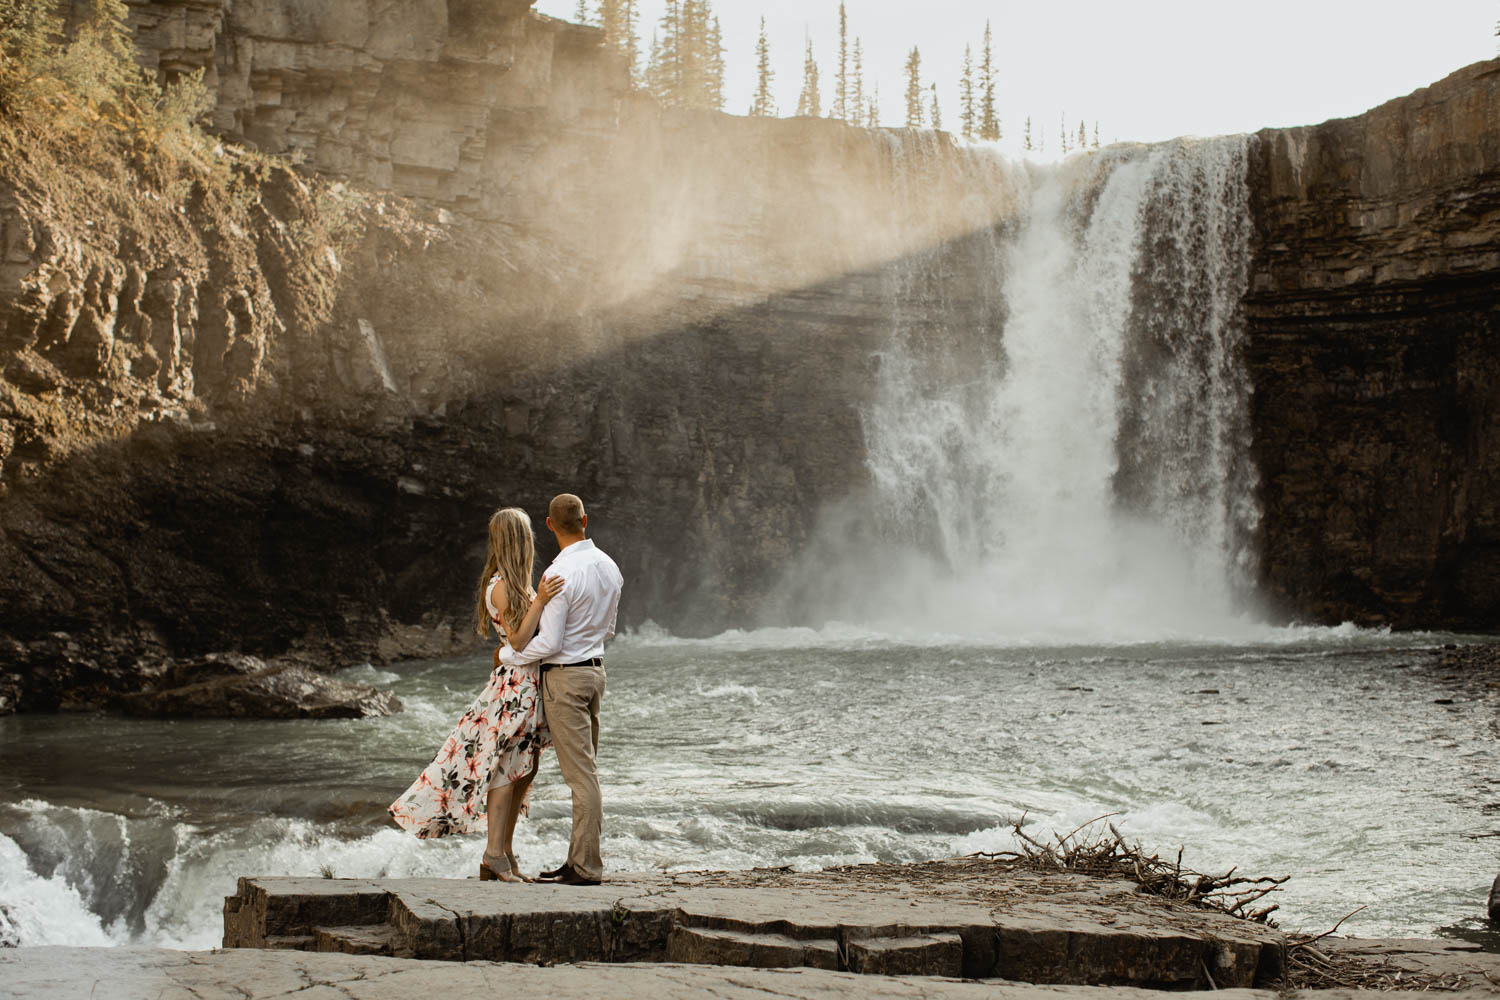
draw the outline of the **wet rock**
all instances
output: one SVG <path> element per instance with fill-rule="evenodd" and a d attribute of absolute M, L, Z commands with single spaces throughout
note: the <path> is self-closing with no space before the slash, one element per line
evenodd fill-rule
<path fill-rule="evenodd" d="M 1492 59 L 1357 117 L 1258 133 L 1248 174 L 1255 236 L 1248 297 L 1248 361 L 1254 382 L 1252 432 L 1264 507 L 1261 564 L 1268 593 L 1293 618 L 1323 622 L 1491 630 L 1500 622 L 1500 310 L 1500 129 L 1500 64 Z"/>
<path fill-rule="evenodd" d="M 345 684 L 298 665 L 268 665 L 253 657 L 221 654 L 174 670 L 175 675 L 190 678 L 191 683 L 125 696 L 117 703 L 127 714 L 145 717 L 312 719 L 355 718 L 390 715 L 401 710 L 401 703 L 392 693 L 369 686 Z"/>
<path fill-rule="evenodd" d="M 1500 875 L 1497 875 L 1490 889 L 1487 904 L 1487 914 L 1491 923 L 1500 925 Z"/>

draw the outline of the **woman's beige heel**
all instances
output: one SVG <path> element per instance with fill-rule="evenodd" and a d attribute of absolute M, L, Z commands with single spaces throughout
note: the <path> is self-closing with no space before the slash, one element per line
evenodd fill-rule
<path fill-rule="evenodd" d="M 482 855 L 479 877 L 480 881 L 518 881 L 517 877 L 512 874 L 512 867 L 510 859 L 506 855 L 492 856 L 486 852 Z"/>
<path fill-rule="evenodd" d="M 510 870 L 519 881 L 530 883 L 536 880 L 526 875 L 521 871 L 519 862 L 514 854 L 506 855 L 509 864 Z"/>
<path fill-rule="evenodd" d="M 499 881 L 517 883 L 524 883 L 534 881 L 520 873 L 513 855 L 505 855 L 491 856 L 487 851 L 482 855 L 479 877 L 481 881 Z"/>

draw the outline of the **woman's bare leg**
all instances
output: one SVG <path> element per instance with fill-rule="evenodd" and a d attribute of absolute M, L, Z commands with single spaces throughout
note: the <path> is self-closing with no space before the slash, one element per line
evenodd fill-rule
<path fill-rule="evenodd" d="M 505 831 L 506 820 L 511 813 L 511 802 L 514 797 L 514 784 L 508 784 L 488 791 L 486 805 L 488 832 L 484 863 L 501 881 L 515 882 L 526 881 L 513 872 L 507 854 L 500 848 L 508 835 Z"/>
<path fill-rule="evenodd" d="M 514 859 L 513 835 L 523 806 L 526 800 L 526 795 L 537 771 L 538 762 L 534 758 L 531 770 L 526 774 L 512 783 L 507 812 L 505 816 L 502 837 L 502 846 L 504 854 L 509 858 Z M 518 876 L 526 877 L 517 871 Z"/>
<path fill-rule="evenodd" d="M 513 785 L 508 783 L 497 787 L 490 788 L 487 795 L 487 839 L 486 854 L 493 858 L 498 858 L 505 853 L 503 847 L 509 838 L 506 828 L 507 819 L 510 815 L 513 796 Z M 513 832 L 514 819 L 509 819 L 510 827 Z"/>

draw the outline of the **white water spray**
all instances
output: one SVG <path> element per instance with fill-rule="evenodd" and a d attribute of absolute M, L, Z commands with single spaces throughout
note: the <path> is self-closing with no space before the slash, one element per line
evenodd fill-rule
<path fill-rule="evenodd" d="M 865 419 L 869 460 L 875 491 L 877 594 L 866 604 L 918 615 L 926 627 L 1045 641 L 1126 641 L 1233 633 L 1245 627 L 1237 605 L 1250 583 L 1256 514 L 1248 452 L 1248 382 L 1243 370 L 1240 308 L 1248 267 L 1244 137 L 1236 137 L 1113 150 L 1034 172 L 1029 205 L 995 257 L 1004 313 L 980 329 L 948 330 L 945 338 L 917 337 L 895 322 L 877 400 Z M 973 338 L 993 341 L 999 349 L 974 348 Z"/>

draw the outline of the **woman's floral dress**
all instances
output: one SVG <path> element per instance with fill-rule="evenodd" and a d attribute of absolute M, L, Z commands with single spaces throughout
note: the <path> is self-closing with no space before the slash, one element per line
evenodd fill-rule
<path fill-rule="evenodd" d="M 455 834 L 483 832 L 487 826 L 486 803 L 488 789 L 517 780 L 530 772 L 541 751 L 551 744 L 539 695 L 539 667 L 533 664 L 517 668 L 501 666 L 493 671 L 486 686 L 462 716 L 430 764 L 388 809 L 397 824 L 423 839 Z M 486 602 L 496 626 L 500 627 L 499 615 L 486 590 Z M 530 805 L 523 801 L 523 813 Z"/>

